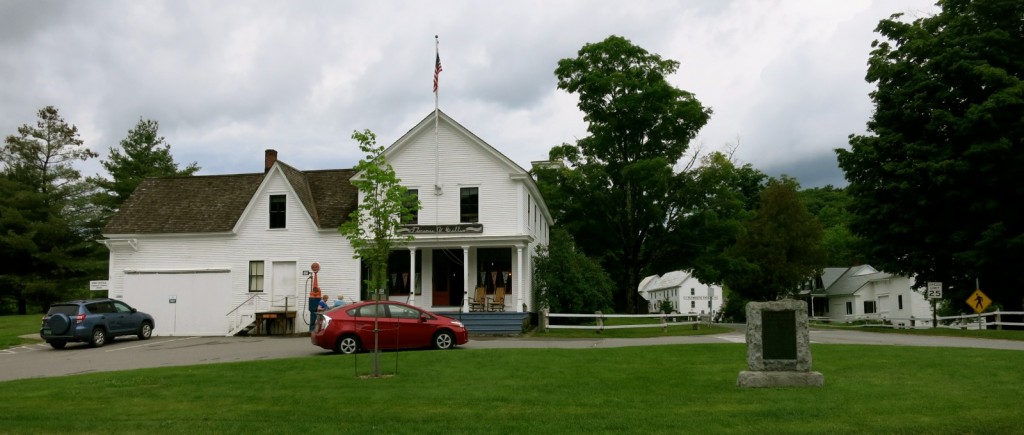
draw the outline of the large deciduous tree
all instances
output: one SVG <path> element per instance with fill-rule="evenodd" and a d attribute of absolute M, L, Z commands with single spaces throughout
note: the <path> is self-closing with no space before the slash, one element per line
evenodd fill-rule
<path fill-rule="evenodd" d="M 3 180 L 0 193 L 4 199 L 0 221 L 0 261 L 7 263 L 0 271 L 0 294 L 15 301 L 17 311 L 25 315 L 29 305 L 44 307 L 54 300 L 78 295 L 86 286 L 88 280 L 103 277 L 105 270 L 101 247 L 91 239 L 93 234 L 88 223 L 93 209 L 87 199 L 93 188 L 72 164 L 96 157 L 94 152 L 84 146 L 76 127 L 65 122 L 55 107 L 47 106 L 37 112 L 38 119 L 35 125 L 26 124 L 18 128 L 18 133 L 6 137 L 0 152 Z"/>
<path fill-rule="evenodd" d="M 743 222 L 755 215 L 759 200 L 767 176 L 754 168 L 750 164 L 738 165 L 725 153 L 714 152 L 704 157 L 699 166 L 681 174 L 676 179 L 676 187 L 673 192 L 669 217 L 667 221 L 668 232 L 660 254 L 652 258 L 654 270 L 669 271 L 683 267 L 691 270 L 694 276 L 702 282 L 722 284 L 731 274 L 746 267 L 743 259 L 730 255 L 727 251 L 744 233 Z"/>
<path fill-rule="evenodd" d="M 560 60 L 555 71 L 559 88 L 579 96 L 578 106 L 585 115 L 589 134 L 574 145 L 565 144 L 552 149 L 551 159 L 567 161 L 570 165 L 551 176 L 561 192 L 548 197 L 550 187 L 544 193 L 552 206 L 560 225 L 564 224 L 584 252 L 599 259 L 616 280 L 615 304 L 617 309 L 633 312 L 639 307 L 637 288 L 644 269 L 659 250 L 657 244 L 665 242 L 664 234 L 676 165 L 697 133 L 708 121 L 711 113 L 693 95 L 670 84 L 666 78 L 677 70 L 679 63 L 648 52 L 620 36 L 612 36 L 600 42 L 587 44 L 579 50 L 577 57 Z"/>
<path fill-rule="evenodd" d="M 729 251 L 733 257 L 744 259 L 750 268 L 732 275 L 727 282 L 731 289 L 748 300 L 767 301 L 791 294 L 800 284 L 821 271 L 824 265 L 825 253 L 821 246 L 822 228 L 816 217 L 809 213 L 797 194 L 798 186 L 793 179 L 784 178 L 780 180 L 771 179 L 761 194 L 756 216 L 745 222 L 745 233 Z"/>
<path fill-rule="evenodd" d="M 801 190 L 798 194 L 810 213 L 814 215 L 822 225 L 824 230 L 822 245 L 826 253 L 826 265 L 830 267 L 848 267 L 860 264 L 870 264 L 875 263 L 864 252 L 862 240 L 853 233 L 850 228 L 850 223 L 852 216 L 849 210 L 851 199 L 844 189 L 829 185 L 824 187 Z"/>
<path fill-rule="evenodd" d="M 109 175 L 110 179 L 97 177 L 91 180 L 101 189 L 93 199 L 108 214 L 117 211 L 123 202 L 133 193 L 140 182 L 146 178 L 168 176 L 191 176 L 200 169 L 195 161 L 180 169 L 170 152 L 170 146 L 163 137 L 159 135 L 159 124 L 156 120 L 141 119 L 120 142 L 120 148 L 111 147 L 108 159 L 100 162 Z"/>
<path fill-rule="evenodd" d="M 965 309 L 961 303 L 975 287 L 975 279 L 995 302 L 1015 311 L 1021 309 L 1024 277 L 1019 271 L 1019 260 L 1024 257 L 1024 170 L 1024 7 L 1020 0 L 940 0 L 940 13 L 906 23 L 898 14 L 880 22 L 876 30 L 884 39 L 873 42 L 866 79 L 878 87 L 871 95 L 875 107 L 866 135 L 850 135 L 850 150 L 837 149 L 840 166 L 845 172 L 854 215 L 853 230 L 866 240 L 872 260 L 888 272 L 917 275 L 919 286 L 928 280 L 953 284 L 943 294 Z"/>

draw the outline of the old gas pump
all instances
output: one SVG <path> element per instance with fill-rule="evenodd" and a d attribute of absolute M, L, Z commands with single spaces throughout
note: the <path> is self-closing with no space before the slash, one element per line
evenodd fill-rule
<path fill-rule="evenodd" d="M 312 284 L 309 294 L 308 304 L 309 316 L 309 330 L 312 334 L 316 326 L 317 314 L 319 304 L 322 296 L 318 281 L 318 271 L 320 270 L 320 266 L 318 262 L 315 262 L 310 266 L 313 273 Z"/>

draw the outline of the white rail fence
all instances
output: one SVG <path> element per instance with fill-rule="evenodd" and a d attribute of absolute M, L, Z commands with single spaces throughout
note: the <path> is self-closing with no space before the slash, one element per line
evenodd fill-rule
<path fill-rule="evenodd" d="M 862 321 L 866 323 L 855 325 L 857 327 L 883 327 L 917 329 L 926 329 L 935 327 L 953 329 L 987 329 L 990 325 L 1000 330 L 1004 326 L 1015 326 L 1024 327 L 1024 312 L 1018 311 L 997 311 L 988 313 L 954 316 L 937 316 L 935 326 L 931 317 L 891 317 L 879 314 L 857 315 L 844 316 L 842 323 L 852 323 Z M 834 323 L 835 319 L 824 317 L 813 317 L 809 320 L 825 323 Z"/>
<path fill-rule="evenodd" d="M 699 329 L 701 324 L 710 326 L 711 317 L 706 314 L 683 313 L 635 315 L 623 314 L 604 314 L 599 311 L 592 314 L 549 313 L 547 309 L 542 309 L 539 315 L 540 328 L 545 331 L 552 329 L 594 330 L 598 333 L 605 330 L 616 329 L 641 328 L 661 328 L 666 332 L 669 326 L 679 326 L 690 325 L 695 329 Z M 596 325 L 565 325 L 551 324 L 551 318 L 594 318 Z M 612 318 L 637 319 L 660 319 L 660 323 L 645 323 L 618 325 L 606 325 L 606 320 Z"/>

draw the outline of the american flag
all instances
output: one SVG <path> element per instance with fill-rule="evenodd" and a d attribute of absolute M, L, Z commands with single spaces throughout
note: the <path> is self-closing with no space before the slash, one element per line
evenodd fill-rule
<path fill-rule="evenodd" d="M 438 80 L 439 74 L 442 70 L 442 66 L 440 61 L 439 54 L 437 54 L 436 59 L 435 66 L 435 70 L 433 78 L 433 92 L 437 94 L 438 88 Z"/>

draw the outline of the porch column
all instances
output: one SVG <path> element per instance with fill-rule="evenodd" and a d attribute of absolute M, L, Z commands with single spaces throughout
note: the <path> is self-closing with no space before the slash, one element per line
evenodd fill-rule
<path fill-rule="evenodd" d="M 517 272 L 518 278 L 516 281 L 516 305 L 513 311 L 518 312 L 523 312 L 524 288 L 524 276 L 523 272 L 524 268 L 524 257 L 523 253 L 524 247 L 520 245 L 516 247 L 517 251 Z"/>
<path fill-rule="evenodd" d="M 469 246 L 462 246 L 463 252 L 463 280 L 464 292 L 462 306 L 462 312 L 469 312 L 468 300 L 469 280 L 469 271 L 468 269 L 470 264 L 469 259 Z"/>
<path fill-rule="evenodd" d="M 410 292 L 408 302 L 411 305 L 415 305 L 415 292 L 416 274 L 415 270 L 416 264 L 416 247 L 409 247 L 410 255 L 410 282 L 409 280 Z"/>

